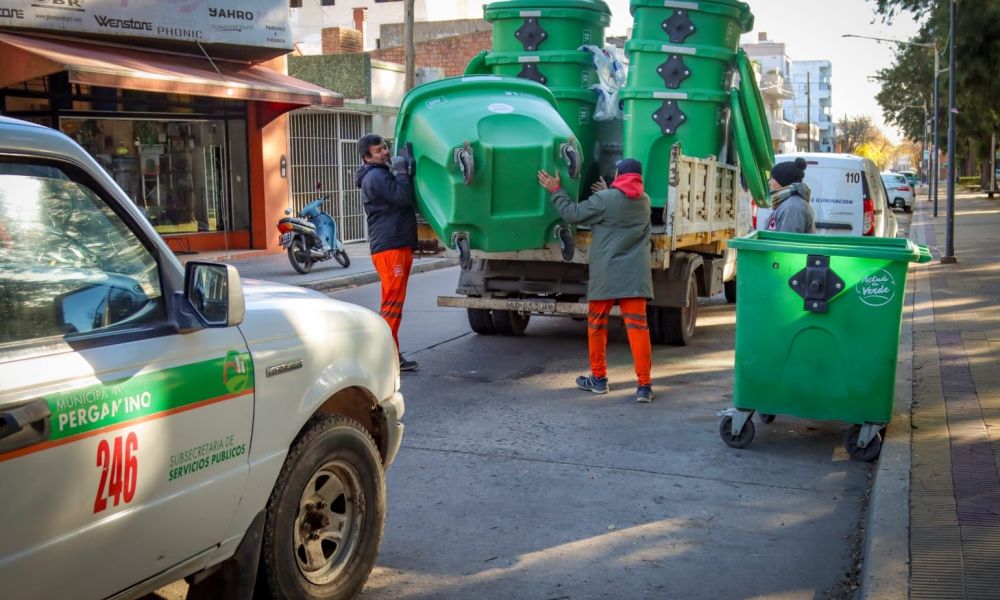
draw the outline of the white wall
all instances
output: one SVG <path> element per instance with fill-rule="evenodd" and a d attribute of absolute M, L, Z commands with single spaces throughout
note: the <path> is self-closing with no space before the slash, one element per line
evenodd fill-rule
<path fill-rule="evenodd" d="M 366 51 L 376 49 L 381 24 L 403 23 L 404 4 L 402 0 L 377 3 L 373 0 L 337 0 L 333 6 L 320 6 L 320 0 L 302 0 L 303 7 L 291 9 L 290 20 L 293 38 L 305 54 L 320 54 L 320 33 L 323 28 L 332 27 L 354 28 L 353 11 L 354 7 L 368 7 L 364 46 Z M 414 18 L 416 22 L 482 18 L 484 0 L 415 0 Z"/>
<path fill-rule="evenodd" d="M 833 151 L 834 137 L 832 98 L 832 66 L 829 60 L 811 60 L 809 61 L 793 61 L 792 66 L 793 89 L 796 93 L 796 97 L 790 101 L 794 106 L 794 122 L 805 122 L 807 118 L 806 104 L 810 107 L 808 118 L 819 127 L 820 144 L 818 151 Z M 807 82 L 811 91 L 810 98 L 806 96 Z"/>

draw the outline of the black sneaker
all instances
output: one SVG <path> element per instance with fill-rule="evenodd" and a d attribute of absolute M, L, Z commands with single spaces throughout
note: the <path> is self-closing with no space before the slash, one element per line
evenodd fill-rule
<path fill-rule="evenodd" d="M 580 376 L 576 379 L 577 388 L 597 394 L 606 394 L 608 391 L 608 379 L 605 377 L 598 377 L 592 375 Z"/>
<path fill-rule="evenodd" d="M 636 396 L 636 401 L 639 403 L 647 403 L 651 402 L 654 396 L 650 385 L 639 385 L 637 389 Z"/>
<path fill-rule="evenodd" d="M 416 361 L 410 360 L 405 359 L 401 354 L 399 357 L 399 367 L 400 371 L 410 371 L 418 369 L 418 364 Z"/>

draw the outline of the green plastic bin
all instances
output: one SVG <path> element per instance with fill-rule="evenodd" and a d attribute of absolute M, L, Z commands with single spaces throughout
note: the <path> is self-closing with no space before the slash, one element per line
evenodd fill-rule
<path fill-rule="evenodd" d="M 418 208 L 441 241 L 452 247 L 496 252 L 538 249 L 572 234 L 552 206 L 547 192 L 537 183 L 537 170 L 560 173 L 563 188 L 574 198 L 578 194 L 583 155 L 575 134 L 559 115 L 554 94 L 540 84 L 518 78 L 491 76 L 445 78 L 413 89 L 404 98 L 397 121 L 396 148 L 411 145 L 415 168 L 414 183 Z"/>
<path fill-rule="evenodd" d="M 485 57 L 486 64 L 494 75 L 519 77 L 538 82 L 552 89 L 562 88 L 567 89 L 587 89 L 599 82 L 592 55 L 586 51 L 546 51 L 542 52 L 492 52 Z"/>
<path fill-rule="evenodd" d="M 738 47 L 740 34 L 753 30 L 754 19 L 747 3 L 728 0 L 700 1 L 630 0 L 630 11 L 634 18 L 632 38 L 637 39 L 659 40 L 674 44 L 713 46 L 733 51 Z"/>
<path fill-rule="evenodd" d="M 848 432 L 847 449 L 852 458 L 871 460 L 877 456 L 881 443 L 880 431 L 892 419 L 900 325 L 909 262 L 929 262 L 929 250 L 903 238 L 840 237 L 761 231 L 728 242 L 737 252 L 738 277 L 736 316 L 734 414 L 725 416 L 719 428 L 724 441 L 733 447 L 746 447 L 754 435 L 754 424 L 749 418 L 756 410 L 768 422 L 772 414 L 855 424 Z"/>
<path fill-rule="evenodd" d="M 634 88 L 648 87 L 653 88 L 658 87 L 666 89 L 724 89 L 725 75 L 732 65 L 735 54 L 731 51 L 711 46 L 681 46 L 658 41 L 633 39 L 626 43 L 625 50 L 629 60 L 627 87 Z"/>
<path fill-rule="evenodd" d="M 508 0 L 488 3 L 484 8 L 484 19 L 492 24 L 492 49 L 497 52 L 515 52 L 545 50 L 576 50 L 583 45 L 593 45 L 603 48 L 605 28 L 610 24 L 611 12 L 606 3 L 600 0 Z"/>
<path fill-rule="evenodd" d="M 720 90 L 689 90 L 667 91 L 651 88 L 626 88 L 620 94 L 623 104 L 623 155 L 640 160 L 644 166 L 644 172 L 650 174 L 661 173 L 660 177 L 648 176 L 643 179 L 653 207 L 665 207 L 668 189 L 667 178 L 671 147 L 679 142 L 684 155 L 701 158 L 719 155 L 725 136 L 725 122 L 721 115 L 729 99 L 728 95 Z"/>

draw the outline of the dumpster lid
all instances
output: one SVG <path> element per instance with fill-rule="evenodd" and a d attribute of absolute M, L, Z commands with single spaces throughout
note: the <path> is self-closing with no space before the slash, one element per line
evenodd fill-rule
<path fill-rule="evenodd" d="M 867 237 L 855 236 L 831 236 L 770 231 L 756 231 L 744 237 L 730 239 L 728 245 L 739 250 L 766 252 L 776 252 L 877 259 L 922 263 L 929 262 L 932 257 L 927 247 L 918 245 L 911 240 L 904 238 Z"/>
<path fill-rule="evenodd" d="M 737 0 L 703 0 L 691 4 L 691 9 L 700 12 L 726 15 L 738 20 L 742 33 L 748 33 L 753 30 L 754 22 L 754 17 L 747 3 Z M 636 8 L 670 8 L 673 4 L 660 0 L 630 0 L 630 13 L 634 16 Z M 684 8 L 680 4 L 677 8 Z"/>
<path fill-rule="evenodd" d="M 731 61 L 735 55 L 734 51 L 716 46 L 687 44 L 674 44 L 658 40 L 642 39 L 631 39 L 626 42 L 624 51 L 628 54 L 639 51 L 663 54 L 678 54 L 689 55 L 727 61 Z"/>
<path fill-rule="evenodd" d="M 753 200 L 759 207 L 770 208 L 770 190 L 768 184 L 770 176 L 768 171 L 761 166 L 751 141 L 747 123 L 744 118 L 741 99 L 738 90 L 734 89 L 730 92 L 730 102 L 733 138 L 742 173 Z"/>
<path fill-rule="evenodd" d="M 604 14 L 610 17 L 612 13 L 607 4 L 602 0 L 501 0 L 486 4 L 483 8 L 485 13 L 500 10 L 539 10 L 544 11 L 566 9 L 588 10 Z M 490 21 L 490 15 L 486 15 L 486 19 Z"/>

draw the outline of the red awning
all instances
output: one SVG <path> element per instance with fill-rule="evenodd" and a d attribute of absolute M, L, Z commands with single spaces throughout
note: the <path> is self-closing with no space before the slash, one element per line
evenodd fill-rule
<path fill-rule="evenodd" d="M 138 50 L 128 47 L 0 33 L 0 49 L 4 66 L 0 71 L 0 88 L 31 79 L 63 71 L 68 72 L 70 83 L 158 92 L 265 102 L 275 106 L 285 106 L 289 109 L 314 105 L 337 107 L 343 105 L 343 95 L 264 67 L 241 62 L 187 55 Z"/>

